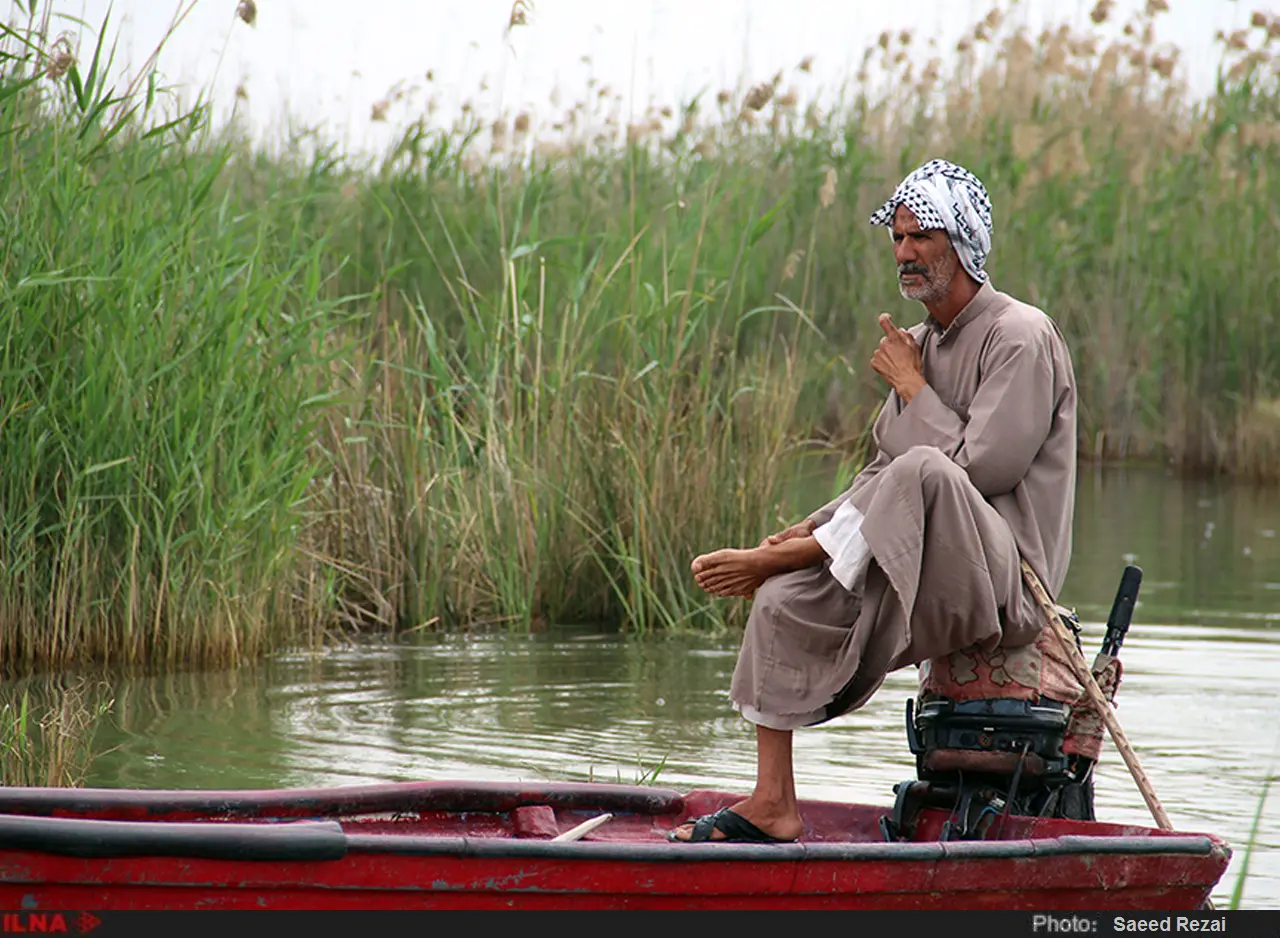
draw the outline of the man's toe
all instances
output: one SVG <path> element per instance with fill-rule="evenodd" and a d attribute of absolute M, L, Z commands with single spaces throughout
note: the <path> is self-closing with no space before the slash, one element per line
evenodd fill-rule
<path fill-rule="evenodd" d="M 690 842 L 694 840 L 695 832 L 697 825 L 697 820 L 680 823 L 668 833 L 668 839 L 682 842 Z M 722 840 L 726 837 L 719 829 L 713 827 L 707 839 L 713 841 Z"/>

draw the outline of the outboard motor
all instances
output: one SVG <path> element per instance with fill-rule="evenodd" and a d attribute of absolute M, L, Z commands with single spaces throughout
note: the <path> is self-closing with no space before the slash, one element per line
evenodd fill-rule
<path fill-rule="evenodd" d="M 941 839 L 984 839 L 996 818 L 1013 815 L 1094 820 L 1092 773 L 1101 751 L 1105 725 L 1066 664 L 1056 639 L 1046 626 L 1038 642 L 1020 649 L 999 649 L 987 654 L 971 649 L 922 665 L 920 701 L 906 701 L 907 742 L 916 757 L 917 779 L 897 784 L 894 814 L 881 818 L 881 830 L 887 841 L 911 839 L 919 809 L 936 806 L 952 811 Z M 1126 566 L 1107 623 L 1106 635 L 1091 669 L 1105 696 L 1113 702 L 1122 672 L 1118 654 L 1130 623 L 1142 576 L 1140 567 Z M 1079 642 L 1079 621 L 1073 612 L 1057 606 L 1058 615 Z"/>

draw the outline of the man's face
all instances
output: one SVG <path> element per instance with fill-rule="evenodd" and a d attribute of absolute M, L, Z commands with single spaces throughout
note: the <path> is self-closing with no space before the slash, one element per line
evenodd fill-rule
<path fill-rule="evenodd" d="M 959 260 L 945 231 L 939 229 L 923 230 L 915 215 L 904 205 L 899 205 L 895 214 L 893 229 L 894 252 L 898 267 L 898 278 L 900 293 L 906 299 L 927 303 L 940 299 L 946 295 L 952 280 L 959 268 Z"/>

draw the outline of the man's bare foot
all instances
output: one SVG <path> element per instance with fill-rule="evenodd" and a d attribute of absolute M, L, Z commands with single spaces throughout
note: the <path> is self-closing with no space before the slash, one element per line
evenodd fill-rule
<path fill-rule="evenodd" d="M 795 841 L 803 834 L 803 822 L 794 803 L 786 805 L 758 800 L 753 796 L 732 806 L 731 810 L 767 834 L 781 841 Z M 673 834 L 675 839 L 684 842 L 691 840 L 694 822 L 690 821 L 675 827 Z M 710 841 L 720 841 L 727 838 L 720 830 L 712 830 Z"/>
<path fill-rule="evenodd" d="M 719 596 L 751 596 L 774 571 L 768 570 L 767 556 L 762 548 L 748 549 L 724 549 L 701 555 L 693 561 L 691 567 L 698 585 L 709 593 Z"/>

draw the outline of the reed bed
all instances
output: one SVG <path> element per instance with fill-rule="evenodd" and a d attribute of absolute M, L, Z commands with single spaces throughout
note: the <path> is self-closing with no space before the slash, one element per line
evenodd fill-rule
<path fill-rule="evenodd" d="M 607 621 L 637 630 L 735 626 L 746 607 L 705 601 L 687 573 L 693 554 L 719 545 L 752 543 L 848 478 L 882 388 L 867 366 L 880 310 L 909 321 L 919 310 L 897 296 L 888 239 L 865 220 L 905 171 L 933 154 L 964 162 L 989 184 L 998 214 L 992 273 L 997 286 L 1044 306 L 1072 342 L 1081 388 L 1081 451 L 1097 458 L 1158 458 L 1192 469 L 1273 478 L 1280 474 L 1280 184 L 1272 167 L 1280 146 L 1279 18 L 1259 13 L 1249 31 L 1222 38 L 1224 65 L 1215 93 L 1198 101 L 1178 82 L 1177 51 L 1155 46 L 1150 27 L 1165 5 L 1153 0 L 1119 43 L 1067 27 L 1029 38 L 992 11 L 947 61 L 910 33 L 882 36 L 829 113 L 800 105 L 809 65 L 621 123 L 607 88 L 568 108 L 482 120 L 468 107 L 449 128 L 412 113 L 401 88 L 370 116 L 403 124 L 398 142 L 372 165 L 310 133 L 274 149 L 251 143 L 235 124 L 214 129 L 202 108 L 180 113 L 145 69 L 128 89 L 104 87 L 109 44 L 51 38 L 46 12 L 9 29 L 0 48 L 0 330 L 0 440 L 8 459 L 0 486 L 0 660 L 12 668 L 93 658 L 163 666 L 230 663 L 280 644 L 315 643 L 336 632 Z M 819 451 L 841 460 L 837 481 L 804 484 L 798 458 Z M 523 6 L 510 28 L 538 28 Z"/>

